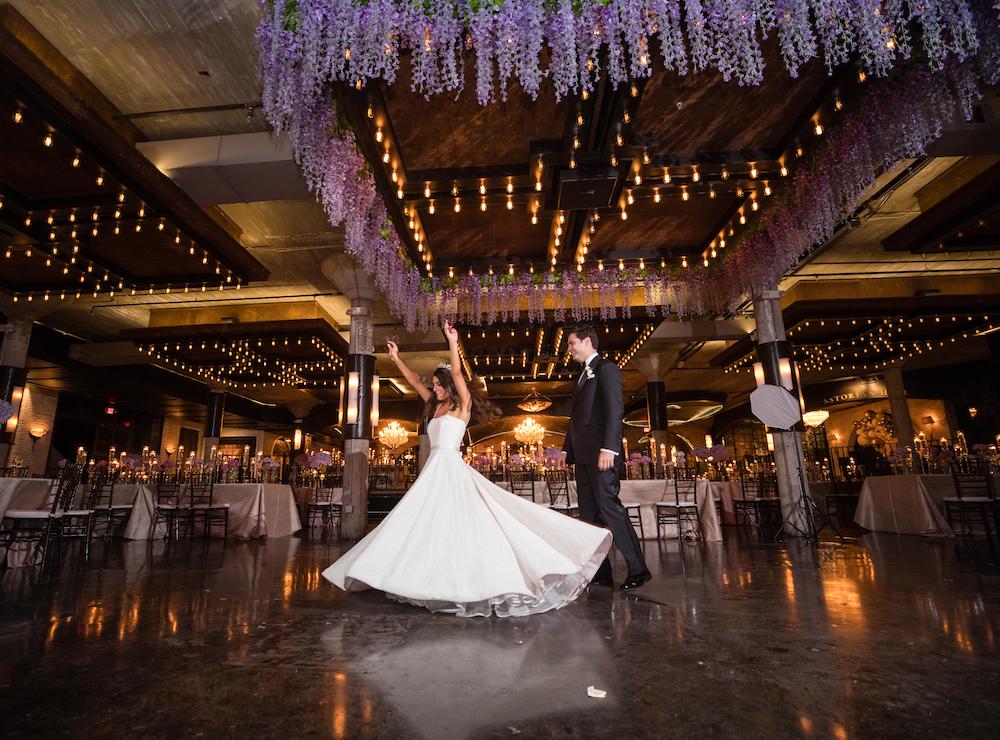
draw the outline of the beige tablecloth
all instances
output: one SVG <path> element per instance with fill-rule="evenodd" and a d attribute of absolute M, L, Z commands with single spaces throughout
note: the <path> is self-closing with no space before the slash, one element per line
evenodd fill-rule
<path fill-rule="evenodd" d="M 213 489 L 213 504 L 229 504 L 228 536 L 240 539 L 289 536 L 302 528 L 292 488 L 284 484 L 216 484 Z M 165 532 L 161 523 L 154 536 L 151 532 L 154 512 L 155 488 L 144 484 L 141 488 L 125 531 L 125 537 L 131 539 L 151 539 L 164 536 Z"/>
<path fill-rule="evenodd" d="M 7 509 L 18 509 L 41 510 L 50 508 L 52 500 L 50 496 L 54 482 L 50 479 L 12 478 L 0 478 L 0 520 Z"/>
<path fill-rule="evenodd" d="M 636 532 L 642 539 L 657 540 L 656 513 L 655 503 L 666 500 L 674 501 L 673 480 L 622 480 L 619 497 L 623 504 L 639 503 L 642 526 L 636 528 Z M 721 527 L 714 504 L 714 492 L 708 481 L 698 480 L 696 488 L 696 499 L 702 531 L 706 541 L 722 541 Z M 536 481 L 534 491 L 536 503 L 549 504 L 550 500 L 547 483 L 543 481 Z M 577 504 L 576 481 L 569 481 L 570 501 Z M 665 538 L 677 537 L 676 526 L 670 525 L 663 528 Z M 510 491 L 510 484 L 505 482 L 498 485 Z M 684 536 L 693 536 L 693 532 L 684 531 Z"/>
<path fill-rule="evenodd" d="M 952 478 L 948 475 L 911 475 L 874 476 L 866 478 L 862 487 L 855 517 L 855 522 L 866 529 L 883 532 L 945 536 L 954 536 L 954 532 L 944 517 L 942 499 L 956 495 Z"/>

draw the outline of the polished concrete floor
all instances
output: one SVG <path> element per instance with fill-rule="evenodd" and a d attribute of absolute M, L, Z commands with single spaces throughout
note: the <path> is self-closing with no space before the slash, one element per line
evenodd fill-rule
<path fill-rule="evenodd" d="M 562 611 L 527 618 L 466 620 L 397 604 L 376 593 L 346 596 L 321 579 L 320 572 L 344 546 L 295 538 L 174 548 L 135 542 L 98 548 L 84 567 L 73 563 L 45 578 L 29 568 L 0 573 L 0 735 L 29 737 L 511 737 L 880 737 L 996 737 L 1000 729 L 1000 576 L 997 555 L 986 540 L 940 540 L 878 535 L 810 547 L 736 540 L 722 544 L 644 545 L 655 579 L 634 598 L 598 585 Z M 604 699 L 588 697 L 589 685 L 608 691 Z"/>

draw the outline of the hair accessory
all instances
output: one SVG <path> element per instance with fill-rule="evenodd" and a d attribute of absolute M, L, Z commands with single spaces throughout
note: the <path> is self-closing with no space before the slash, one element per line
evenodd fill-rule
<path fill-rule="evenodd" d="M 442 363 L 438 364 L 437 369 L 446 369 L 450 371 L 452 370 L 452 367 L 450 363 Z"/>

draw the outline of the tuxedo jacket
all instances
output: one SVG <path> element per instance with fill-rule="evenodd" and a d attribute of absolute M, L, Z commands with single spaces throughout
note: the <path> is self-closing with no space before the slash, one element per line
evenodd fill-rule
<path fill-rule="evenodd" d="M 624 407 L 620 369 L 612 362 L 598 355 L 589 366 L 591 373 L 577 383 L 571 402 L 570 422 L 563 449 L 569 464 L 597 464 L 601 448 L 622 454 L 622 438 Z"/>

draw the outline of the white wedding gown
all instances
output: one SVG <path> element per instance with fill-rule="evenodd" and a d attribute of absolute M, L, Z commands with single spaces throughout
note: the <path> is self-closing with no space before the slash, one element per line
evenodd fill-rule
<path fill-rule="evenodd" d="M 395 600 L 461 616 L 521 616 L 557 609 L 574 600 L 588 584 L 613 544 L 610 532 L 533 503 L 496 486 L 465 463 L 458 449 L 467 424 L 455 416 L 445 415 L 431 420 L 427 427 L 432 450 L 419 477 L 382 523 L 322 573 L 325 578 L 347 592 L 375 588 Z"/>

